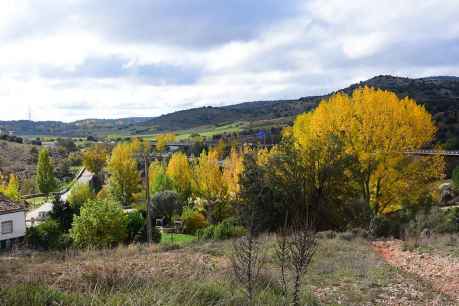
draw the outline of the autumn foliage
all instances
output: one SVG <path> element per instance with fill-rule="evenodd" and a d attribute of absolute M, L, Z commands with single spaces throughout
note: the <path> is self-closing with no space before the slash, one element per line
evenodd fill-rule
<path fill-rule="evenodd" d="M 442 158 L 414 158 L 405 152 L 419 149 L 431 142 L 437 130 L 429 113 L 410 98 L 399 99 L 393 92 L 364 87 L 356 90 L 350 96 L 339 93 L 324 101 L 312 112 L 298 116 L 291 132 L 297 145 L 301 150 L 305 150 L 314 142 L 326 147 L 331 136 L 339 138 L 344 145 L 342 154 L 351 155 L 355 160 L 355 167 L 349 170 L 347 174 L 352 177 L 359 188 L 362 196 L 377 213 L 386 213 L 398 209 L 404 201 L 416 201 L 417 197 L 425 191 L 428 183 L 442 176 L 444 169 L 444 163 Z"/>

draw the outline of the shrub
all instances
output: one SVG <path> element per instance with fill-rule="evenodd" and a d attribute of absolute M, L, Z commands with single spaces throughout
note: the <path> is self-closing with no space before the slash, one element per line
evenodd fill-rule
<path fill-rule="evenodd" d="M 343 240 L 350 241 L 354 239 L 356 235 L 352 232 L 343 232 L 338 234 L 338 238 Z"/>
<path fill-rule="evenodd" d="M 26 234 L 25 239 L 27 244 L 32 248 L 43 250 L 58 249 L 65 249 L 71 245 L 71 240 L 68 235 L 64 234 L 59 224 L 55 219 L 49 219 L 36 226 L 28 228 Z"/>
<path fill-rule="evenodd" d="M 203 240 L 223 240 L 242 236 L 246 234 L 246 229 L 242 226 L 237 224 L 237 223 L 234 219 L 230 218 L 225 220 L 217 225 L 211 225 L 203 229 L 197 231 L 198 239 Z"/>
<path fill-rule="evenodd" d="M 375 217 L 373 221 L 373 227 L 371 233 L 373 237 L 394 237 L 399 238 L 403 230 L 403 223 L 398 216 L 390 218 L 385 216 L 380 215 Z"/>
<path fill-rule="evenodd" d="M 354 228 L 352 229 L 351 230 L 352 234 L 354 234 L 354 236 L 366 239 L 369 235 L 367 230 L 360 228 Z"/>
<path fill-rule="evenodd" d="M 204 215 L 198 211 L 188 207 L 183 210 L 181 217 L 183 221 L 184 231 L 184 232 L 189 234 L 193 234 L 198 230 L 204 228 L 208 225 L 207 221 Z"/>
<path fill-rule="evenodd" d="M 71 206 L 75 211 L 79 211 L 84 204 L 85 203 L 89 200 L 91 200 L 95 199 L 95 195 L 92 191 L 89 185 L 90 184 L 78 184 L 72 187 L 72 189 L 67 200 Z"/>
<path fill-rule="evenodd" d="M 0 289 L 0 305 L 19 306 L 28 305 L 32 306 L 51 305 L 85 305 L 89 304 L 89 300 L 87 300 L 80 295 L 72 294 L 67 294 L 55 289 L 52 289 L 41 284 L 35 283 L 26 283 L 11 287 Z"/>
<path fill-rule="evenodd" d="M 139 235 L 142 235 L 142 232 L 146 222 L 145 221 L 143 216 L 141 212 L 137 211 L 134 211 L 127 213 L 127 242 L 131 242 L 135 240 L 140 238 Z"/>
<path fill-rule="evenodd" d="M 452 175 L 452 179 L 456 188 L 459 188 L 459 166 L 457 166 L 453 171 Z"/>
<path fill-rule="evenodd" d="M 319 232 L 317 234 L 317 238 L 320 239 L 335 239 L 336 237 L 336 232 L 329 230 L 325 231 Z"/>
<path fill-rule="evenodd" d="M 115 202 L 107 200 L 90 200 L 81 208 L 80 216 L 75 216 L 72 228 L 70 232 L 75 244 L 80 247 L 94 246 L 95 247 L 111 247 L 125 240 L 128 236 L 127 225 L 127 219 L 126 215 L 119 204 Z"/>
<path fill-rule="evenodd" d="M 54 195 L 52 212 L 51 210 L 50 217 L 58 222 L 63 231 L 67 232 L 71 227 L 73 219 L 74 214 L 79 213 L 79 209 L 78 211 L 73 210 L 71 206 L 67 203 L 61 200 L 61 196 L 58 194 Z"/>
<path fill-rule="evenodd" d="M 236 213 L 235 212 L 232 205 L 226 201 L 216 200 L 218 201 L 209 201 L 206 206 L 209 222 L 212 224 L 216 224 L 221 222 L 227 218 L 228 218 Z"/>
<path fill-rule="evenodd" d="M 158 216 L 165 217 L 167 222 L 171 221 L 173 215 L 180 215 L 182 211 L 182 204 L 179 200 L 178 194 L 174 191 L 165 190 L 165 191 L 158 192 L 152 197 L 153 208 L 153 212 L 154 216 Z"/>

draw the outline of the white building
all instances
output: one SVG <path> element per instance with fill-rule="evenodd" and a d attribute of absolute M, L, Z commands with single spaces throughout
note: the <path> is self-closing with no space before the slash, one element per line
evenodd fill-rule
<path fill-rule="evenodd" d="M 25 220 L 25 211 L 24 207 L 20 204 L 12 201 L 0 194 L 0 248 L 9 248 L 13 244 L 18 241 L 22 240 L 25 235 L 26 231 Z"/>

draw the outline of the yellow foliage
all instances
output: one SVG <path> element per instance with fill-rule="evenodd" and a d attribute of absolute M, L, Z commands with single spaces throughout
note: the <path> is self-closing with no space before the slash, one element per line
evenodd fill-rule
<path fill-rule="evenodd" d="M 221 172 L 218 156 L 218 152 L 214 150 L 210 150 L 208 153 L 204 151 L 200 155 L 194 168 L 195 184 L 196 184 L 195 189 L 199 195 L 203 196 L 207 199 L 211 199 L 222 198 L 226 193 L 226 186 L 223 179 L 222 170 Z"/>
<path fill-rule="evenodd" d="M 20 190 L 19 181 L 17 177 L 13 174 L 10 174 L 8 184 L 6 185 L 0 186 L 0 192 L 4 193 L 5 196 L 13 200 L 19 201 L 21 197 Z"/>
<path fill-rule="evenodd" d="M 96 145 L 88 149 L 83 152 L 83 163 L 84 167 L 90 171 L 95 174 L 99 174 L 103 169 L 107 163 L 108 153 L 105 147 L 100 144 L 96 144 Z"/>
<path fill-rule="evenodd" d="M 119 144 L 113 149 L 112 154 L 108 163 L 107 168 L 110 175 L 110 179 L 109 183 L 110 191 L 114 196 L 118 200 L 124 205 L 130 204 L 133 200 L 133 195 L 140 189 L 140 175 L 137 168 L 137 162 L 134 157 L 134 153 L 139 149 L 139 143 L 134 142 L 132 143 L 125 143 Z"/>
<path fill-rule="evenodd" d="M 231 150 L 230 155 L 225 159 L 224 163 L 223 178 L 225 182 L 229 196 L 233 198 L 236 197 L 240 190 L 239 181 L 239 177 L 243 170 L 243 152 L 239 152 L 234 146 Z"/>
<path fill-rule="evenodd" d="M 177 192 L 182 193 L 187 193 L 191 191 L 191 184 L 193 176 L 192 172 L 187 156 L 181 152 L 177 152 L 172 155 L 167 167 L 166 174 L 168 177 L 172 179 L 174 186 L 177 190 Z"/>
<path fill-rule="evenodd" d="M 163 152 L 166 147 L 168 143 L 175 141 L 176 137 L 177 136 L 173 133 L 164 133 L 166 134 L 161 134 L 156 136 L 156 148 L 157 152 Z"/>
<path fill-rule="evenodd" d="M 429 143 L 433 138 L 437 130 L 432 121 L 431 115 L 421 106 L 417 105 L 415 101 L 409 98 L 400 99 L 392 92 L 365 87 L 355 90 L 350 96 L 340 93 L 323 102 L 312 112 L 299 115 L 295 121 L 293 128 L 284 132 L 293 135 L 296 145 L 301 149 L 306 149 L 314 141 L 326 145 L 330 136 L 338 137 L 343 143 L 345 152 L 355 157 L 359 166 L 356 172 L 364 197 L 377 213 L 392 211 L 399 207 L 408 190 L 415 193 L 413 189 L 421 190 L 427 181 L 441 176 L 444 168 L 442 158 L 427 158 L 428 162 L 412 158 L 403 153 L 420 148 Z"/>

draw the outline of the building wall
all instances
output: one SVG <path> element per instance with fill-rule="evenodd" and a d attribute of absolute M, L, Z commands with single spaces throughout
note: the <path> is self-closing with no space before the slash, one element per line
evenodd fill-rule
<path fill-rule="evenodd" d="M 23 211 L 19 211 L 21 212 L 17 212 L 8 214 L 1 214 L 0 217 L 0 241 L 5 240 L 17 238 L 25 236 L 26 231 L 25 220 L 25 212 Z M 1 229 L 1 223 L 5 221 L 13 221 L 13 232 L 9 234 L 2 234 Z"/>

